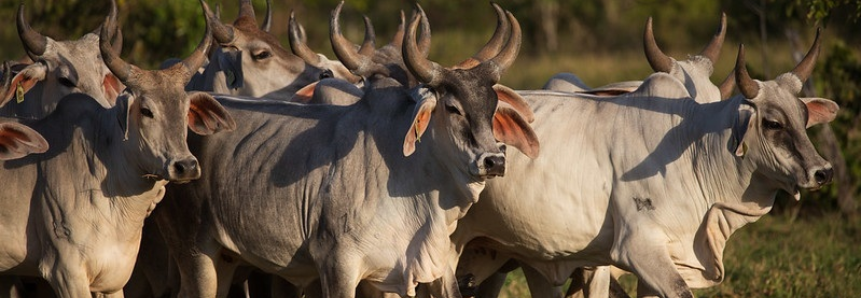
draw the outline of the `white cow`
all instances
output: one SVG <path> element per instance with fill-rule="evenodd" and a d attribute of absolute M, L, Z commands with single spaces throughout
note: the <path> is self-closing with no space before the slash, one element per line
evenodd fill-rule
<path fill-rule="evenodd" d="M 817 154 L 805 132 L 806 127 L 832 121 L 838 108 L 832 101 L 818 98 L 797 98 L 802 83 L 811 73 L 819 48 L 818 38 L 805 59 L 792 71 L 770 81 L 753 81 L 744 67 L 744 51 L 740 49 L 735 78 L 743 94 L 725 101 L 700 103 L 693 100 L 686 87 L 671 75 L 660 73 L 650 76 L 637 91 L 614 98 L 596 100 L 590 96 L 544 91 L 522 92 L 537 116 L 533 126 L 545 151 L 557 153 L 530 160 L 516 153 L 509 154 L 511 174 L 489 182 L 481 199 L 460 222 L 453 238 L 463 251 L 467 247 L 496 251 L 497 266 L 509 258 L 514 258 L 538 273 L 549 284 L 561 284 L 577 267 L 613 265 L 632 272 L 640 279 L 639 295 L 656 295 L 668 297 L 691 297 L 690 289 L 715 285 L 724 278 L 722 257 L 727 238 L 737 229 L 756 220 L 770 210 L 777 192 L 783 190 L 798 197 L 799 188 L 818 188 L 831 180 L 831 165 Z M 461 263 L 460 271 L 473 273 L 468 263 Z"/>

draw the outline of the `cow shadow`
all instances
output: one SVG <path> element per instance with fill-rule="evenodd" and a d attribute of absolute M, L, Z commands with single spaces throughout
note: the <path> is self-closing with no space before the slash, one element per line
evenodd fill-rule
<path fill-rule="evenodd" d="M 728 109 L 737 109 L 741 102 L 741 98 L 709 103 L 699 103 L 690 98 L 675 98 L 653 97 L 642 98 L 638 97 L 629 97 L 624 100 L 611 101 L 615 104 L 667 115 L 673 120 L 662 120 L 677 122 L 677 123 L 664 132 L 661 127 L 649 128 L 643 128 L 647 133 L 664 134 L 653 150 L 641 161 L 635 166 L 626 171 L 620 178 L 624 181 L 633 181 L 645 179 L 658 174 L 666 175 L 667 165 L 679 159 L 695 145 L 702 142 L 706 135 L 719 133 L 729 129 L 733 129 L 735 119 L 722 119 L 715 117 L 721 115 L 734 115 L 729 113 L 722 113 Z M 732 144 L 725 144 L 727 151 L 731 150 Z M 733 116 L 738 117 L 738 113 Z"/>

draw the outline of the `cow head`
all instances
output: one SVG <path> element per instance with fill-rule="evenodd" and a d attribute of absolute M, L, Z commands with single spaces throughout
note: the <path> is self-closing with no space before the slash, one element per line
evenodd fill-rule
<path fill-rule="evenodd" d="M 352 83 L 358 83 L 361 79 L 361 77 L 353 74 L 339 60 L 331 60 L 321 54 L 315 52 L 307 45 L 303 27 L 298 23 L 293 12 L 291 12 L 288 28 L 290 45 L 293 53 L 302 58 L 305 62 L 318 68 L 330 71 L 334 77 L 344 79 Z M 369 20 L 366 16 L 366 31 L 365 44 L 363 44 L 363 49 L 369 45 L 373 50 L 374 40 L 374 33 Z M 344 3 L 343 1 L 337 6 L 336 11 L 339 12 Z M 333 19 L 338 17 L 333 14 Z"/>
<path fill-rule="evenodd" d="M 183 182 L 199 178 L 200 172 L 197 161 L 190 153 L 186 143 L 187 127 L 196 133 L 206 135 L 222 130 L 232 130 L 236 124 L 224 108 L 207 93 L 196 93 L 186 94 L 184 87 L 196 71 L 205 61 L 205 54 L 211 43 L 211 28 L 208 22 L 206 35 L 192 54 L 187 58 L 167 69 L 156 71 L 143 70 L 122 60 L 112 48 L 108 37 L 111 30 L 116 30 L 116 24 L 109 18 L 101 28 L 100 50 L 105 63 L 110 69 L 127 87 L 117 100 L 118 120 L 125 133 L 125 141 L 132 150 L 136 164 L 145 175 L 172 181 Z M 212 15 L 205 3 L 201 0 L 205 15 Z"/>
<path fill-rule="evenodd" d="M 499 80 L 503 72 L 512 64 L 518 53 L 521 42 L 521 31 L 516 19 L 508 12 L 507 17 L 512 24 L 513 30 L 507 42 L 498 54 L 469 68 L 445 68 L 425 58 L 416 45 L 415 35 L 421 15 L 415 15 L 406 33 L 403 46 L 404 62 L 412 74 L 425 85 L 418 88 L 412 123 L 408 130 L 404 141 L 403 152 L 406 157 L 414 152 L 423 134 L 431 127 L 431 138 L 443 146 L 437 146 L 434 150 L 444 151 L 448 147 L 452 152 L 433 152 L 445 155 L 447 161 L 452 159 L 459 164 L 468 164 L 468 172 L 472 177 L 483 178 L 503 175 L 505 168 L 505 155 L 497 144 L 495 137 L 501 142 L 514 145 L 527 154 L 538 151 L 537 137 L 523 118 L 511 108 L 502 107 L 498 93 L 494 86 Z M 497 126 L 497 122 L 507 124 Z"/>
<path fill-rule="evenodd" d="M 11 89 L 2 95 L 7 100 L 22 88 L 25 93 L 38 84 L 41 84 L 41 94 L 35 94 L 41 102 L 36 104 L 43 110 L 37 113 L 44 116 L 52 111 L 63 96 L 73 93 L 81 93 L 89 95 L 104 107 L 112 107 L 116 97 L 123 87 L 117 79 L 108 69 L 99 56 L 98 43 L 99 39 L 98 32 L 88 33 L 78 40 L 68 41 L 56 41 L 43 35 L 31 28 L 25 18 L 23 2 L 19 7 L 17 18 L 18 33 L 23 43 L 26 52 L 33 62 L 17 74 L 13 79 Z M 122 35 L 118 29 L 112 37 L 115 51 L 119 52 L 121 48 Z M 108 18 L 116 18 L 117 10 L 115 2 L 111 1 L 112 5 Z"/>
<path fill-rule="evenodd" d="M 648 19 L 644 35 L 644 48 L 647 60 L 654 71 L 667 73 L 680 80 L 694 99 L 699 102 L 711 102 L 718 101 L 723 98 L 728 98 L 732 89 L 732 85 L 723 85 L 719 88 L 713 84 L 709 78 L 712 74 L 724 40 L 726 31 L 726 15 L 722 14 L 721 23 L 711 41 L 700 53 L 682 61 L 678 61 L 662 52 L 655 40 L 652 25 L 652 18 Z M 730 79 L 727 83 L 733 83 Z"/>
<path fill-rule="evenodd" d="M 213 36 L 221 48 L 214 50 L 207 71 L 214 73 L 213 89 L 215 92 L 258 97 L 265 96 L 275 98 L 288 99 L 300 88 L 318 80 L 323 70 L 308 64 L 282 47 L 277 38 L 270 33 L 258 27 L 251 0 L 240 0 L 239 17 L 231 24 L 223 24 L 214 16 L 210 15 L 208 21 L 213 25 Z"/>
<path fill-rule="evenodd" d="M 404 64 L 402 52 L 405 27 L 405 19 L 402 11 L 400 15 L 401 22 L 396 33 L 390 43 L 378 49 L 375 49 L 375 34 L 369 18 L 364 17 L 365 31 L 365 38 L 361 46 L 356 45 L 345 38 L 341 32 L 339 18 L 343 3 L 342 1 L 332 13 L 330 21 L 330 39 L 335 54 L 351 72 L 363 77 L 370 77 L 376 75 L 390 77 L 405 86 L 413 87 L 420 83 L 411 74 Z M 418 47 L 423 57 L 427 57 L 430 45 L 430 28 L 424 11 L 419 6 L 415 14 L 420 15 L 420 30 L 417 37 Z"/>
<path fill-rule="evenodd" d="M 791 72 L 783 74 L 770 81 L 760 81 L 751 79 L 744 65 L 744 48 L 740 45 L 735 74 L 736 82 L 744 98 L 739 110 L 740 116 L 735 130 L 737 136 L 734 150 L 736 154 L 750 160 L 757 165 L 757 171 L 775 182 L 774 186 L 783 189 L 798 198 L 798 188 L 818 188 L 831 181 L 833 171 L 831 165 L 818 154 L 806 133 L 806 128 L 817 124 L 830 122 L 836 115 L 838 108 L 837 104 L 830 100 L 818 98 L 800 98 L 796 95 L 801 91 L 803 82 L 811 75 L 820 46 L 819 32 L 813 46 L 806 56 Z"/>

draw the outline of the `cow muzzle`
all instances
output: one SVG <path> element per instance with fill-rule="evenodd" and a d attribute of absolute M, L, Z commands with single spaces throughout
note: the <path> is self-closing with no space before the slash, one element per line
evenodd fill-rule
<path fill-rule="evenodd" d="M 834 171 L 831 166 L 824 168 L 811 171 L 812 180 L 815 184 L 817 188 L 829 183 L 832 181 Z"/>
<path fill-rule="evenodd" d="M 505 157 L 503 153 L 483 153 L 477 160 L 474 169 L 473 174 L 477 176 L 490 178 L 498 176 L 504 176 L 505 170 Z"/>
<path fill-rule="evenodd" d="M 174 160 L 171 161 L 168 166 L 168 181 L 174 182 L 185 183 L 199 178 L 201 174 L 200 168 L 198 165 L 198 161 L 193 157 L 187 157 Z"/>

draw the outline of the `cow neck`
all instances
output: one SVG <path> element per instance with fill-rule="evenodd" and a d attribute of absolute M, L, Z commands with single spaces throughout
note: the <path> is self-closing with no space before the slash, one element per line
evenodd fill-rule
<path fill-rule="evenodd" d="M 135 143 L 134 139 L 125 140 L 125 131 L 118 125 L 117 118 L 119 107 L 115 107 L 102 114 L 99 132 L 104 134 L 95 137 L 97 158 L 102 162 L 96 164 L 100 167 L 102 191 L 105 197 L 110 198 L 110 202 L 116 207 L 121 207 L 123 212 L 133 220 L 139 220 L 141 224 L 146 216 L 162 198 L 167 181 L 147 178 L 137 162 L 141 157 L 140 145 Z M 135 127 L 129 127 L 129 134 L 135 133 L 131 131 Z"/>
<path fill-rule="evenodd" d="M 734 99 L 715 103 L 701 104 L 695 109 L 691 118 L 697 120 L 691 123 L 692 136 L 701 136 L 691 147 L 689 157 L 704 199 L 709 206 L 716 203 L 739 204 L 751 204 L 751 208 L 760 207 L 757 202 L 769 202 L 773 196 L 773 190 L 769 198 L 768 192 L 763 192 L 750 186 L 757 180 L 755 173 L 755 166 L 749 159 L 742 157 L 737 157 L 731 148 L 735 144 L 733 128 L 736 124 L 741 99 Z"/>
<path fill-rule="evenodd" d="M 701 220 L 692 246 L 703 269 L 682 270 L 683 275 L 690 286 L 695 288 L 712 286 L 721 282 L 724 276 L 723 255 L 726 242 L 733 233 L 747 224 L 754 222 L 771 210 L 777 189 L 767 186 L 766 177 L 756 172 L 756 166 L 749 158 L 737 157 L 730 144 L 734 144 L 733 127 L 737 121 L 739 105 L 743 102 L 741 97 L 703 105 L 694 113 L 700 124 L 699 133 L 704 133 L 691 151 L 693 169 L 702 192 L 707 208 L 698 210 Z M 748 134 L 755 132 L 748 130 Z"/>
<path fill-rule="evenodd" d="M 415 185 L 419 188 L 428 188 L 421 196 L 432 196 L 432 198 L 417 198 L 421 200 L 431 199 L 430 203 L 443 210 L 446 224 L 453 231 L 457 220 L 463 217 L 470 207 L 478 200 L 480 192 L 485 188 L 485 182 L 474 179 L 467 173 L 454 166 L 452 158 L 439 151 L 439 133 L 443 128 L 433 116 L 427 130 L 417 145 L 415 153 L 408 157 L 404 157 L 402 151 L 403 137 L 412 120 L 412 112 L 417 104 L 408 98 L 407 94 L 410 90 L 405 88 L 391 80 L 384 80 L 380 82 L 374 82 L 374 87 L 364 96 L 360 105 L 369 110 L 368 119 L 392 119 L 383 125 L 380 121 L 375 125 L 378 131 L 374 133 L 377 137 L 386 137 L 386 146 L 379 149 L 387 164 L 401 168 L 400 170 L 393 170 L 390 174 L 398 180 L 409 179 L 408 184 Z M 435 113 L 436 118 L 441 114 Z"/>

